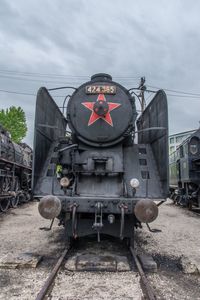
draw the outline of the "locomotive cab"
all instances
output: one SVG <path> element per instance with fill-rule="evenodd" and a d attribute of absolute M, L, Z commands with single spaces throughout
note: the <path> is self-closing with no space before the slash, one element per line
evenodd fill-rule
<path fill-rule="evenodd" d="M 166 97 L 163 91 L 159 91 L 144 112 L 137 121 L 138 135 L 138 143 L 134 142 L 137 113 L 134 98 L 126 88 L 113 81 L 111 76 L 107 74 L 96 74 L 91 77 L 91 81 L 85 83 L 75 90 L 68 100 L 66 117 L 63 115 L 50 95 L 46 88 L 41 88 L 38 93 L 36 106 L 33 163 L 33 190 L 34 196 L 40 198 L 39 209 L 42 216 L 48 219 L 58 217 L 66 229 L 67 237 L 76 237 L 96 232 L 100 241 L 100 233 L 109 234 L 115 236 L 133 238 L 134 227 L 138 226 L 141 222 L 152 222 L 157 216 L 158 210 L 154 200 L 165 200 L 168 190 L 168 157 L 167 132 L 168 126 Z M 66 128 L 70 128 L 70 132 L 66 133 Z"/>

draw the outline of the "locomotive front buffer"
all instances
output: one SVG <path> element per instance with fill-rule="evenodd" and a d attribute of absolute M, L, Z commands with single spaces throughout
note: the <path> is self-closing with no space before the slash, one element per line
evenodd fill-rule
<path fill-rule="evenodd" d="M 166 97 L 164 91 L 158 91 L 141 116 L 136 120 L 137 116 L 134 97 L 121 85 L 112 81 L 111 75 L 103 74 L 92 75 L 91 80 L 80 87 L 70 96 L 65 116 L 60 110 L 46 89 L 42 87 L 38 93 L 36 109 L 34 149 L 33 194 L 40 199 L 38 210 L 43 218 L 50 219 L 59 218 L 59 224 L 64 226 L 67 238 L 75 238 L 96 233 L 99 242 L 101 234 L 106 234 L 124 239 L 134 240 L 134 229 L 144 223 L 150 223 L 158 217 L 158 207 L 155 202 L 164 201 L 168 193 L 168 133 L 167 106 Z"/>

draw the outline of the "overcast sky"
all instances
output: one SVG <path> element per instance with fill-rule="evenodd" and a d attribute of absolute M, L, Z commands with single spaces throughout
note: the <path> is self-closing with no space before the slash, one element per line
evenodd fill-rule
<path fill-rule="evenodd" d="M 141 1 L 127 0 L 7 0 L 0 0 L 0 90 L 14 91 L 35 94 L 40 86 L 53 87 L 68 85 L 78 86 L 84 81 L 88 80 L 93 73 L 103 72 L 111 74 L 115 80 L 120 82 L 126 87 L 138 87 L 140 76 L 146 76 L 146 85 L 161 88 L 200 94 L 200 31 L 200 1 L 172 0 L 146 0 Z M 186 94 L 182 94 L 183 97 L 168 96 L 170 133 L 188 130 L 198 127 L 200 118 L 200 97 L 192 98 Z M 12 105 L 21 106 L 26 113 L 28 124 L 28 133 L 25 141 L 32 145 L 35 102 L 35 96 L 11 94 L 0 91 L 0 108 L 6 108 Z M 17 72 L 22 72 L 50 74 L 46 77 L 34 74 L 25 76 Z M 66 91 L 62 90 L 53 95 L 65 95 Z M 56 101 L 60 105 L 63 99 L 57 96 Z M 169 96 L 177 93 L 168 91 Z M 62 74 L 67 76 L 57 76 Z"/>

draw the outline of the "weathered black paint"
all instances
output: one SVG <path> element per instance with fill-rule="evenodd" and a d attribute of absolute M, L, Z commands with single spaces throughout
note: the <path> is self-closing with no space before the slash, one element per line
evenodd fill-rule
<path fill-rule="evenodd" d="M 138 144 L 134 142 L 136 113 L 135 100 L 125 88 L 112 80 L 111 76 L 103 74 L 93 76 L 91 81 L 85 83 L 72 94 L 68 104 L 66 120 L 53 100 L 43 87 L 38 94 L 36 107 L 34 153 L 34 174 L 33 189 L 35 197 L 41 197 L 45 195 L 56 195 L 62 202 L 62 211 L 59 217 L 66 227 L 69 236 L 73 233 L 69 228 L 74 225 L 73 214 L 78 216 L 77 234 L 92 233 L 95 213 L 102 214 L 103 226 L 99 231 L 121 236 L 123 226 L 124 236 L 133 237 L 133 228 L 138 222 L 134 215 L 134 206 L 141 199 L 164 200 L 168 193 L 168 123 L 166 95 L 160 90 L 156 95 L 139 120 L 138 127 L 140 131 Z M 116 95 L 105 95 L 107 102 L 119 103 L 120 107 L 111 112 L 113 127 L 100 119 L 88 127 L 88 122 L 91 112 L 86 110 L 82 103 L 87 101 L 94 103 L 97 99 L 97 95 L 86 95 L 85 86 L 92 85 L 116 85 Z M 71 182 L 67 189 L 60 188 L 59 176 L 67 176 Z M 140 185 L 135 191 L 130 185 L 131 178 L 138 178 Z M 107 216 L 112 213 L 116 216 L 115 225 L 108 223 Z M 72 132 L 71 136 L 64 136 L 67 122 Z M 141 130 L 159 126 L 158 130 L 146 132 Z M 58 165 L 63 167 L 59 175 L 56 171 Z M 124 224 L 120 221 L 124 210 L 125 216 Z M 85 228 L 83 233 L 83 223 Z"/>
<path fill-rule="evenodd" d="M 199 129 L 194 133 L 181 144 L 175 152 L 170 155 L 169 167 L 170 179 L 170 187 L 172 198 L 177 202 L 183 205 L 188 205 L 190 208 L 193 204 L 200 207 L 200 129 Z M 197 146 L 197 153 L 195 154 L 191 153 L 190 147 L 194 140 Z"/>

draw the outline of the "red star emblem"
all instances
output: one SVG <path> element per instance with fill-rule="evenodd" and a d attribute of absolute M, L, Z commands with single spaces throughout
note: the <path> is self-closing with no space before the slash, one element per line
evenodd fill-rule
<path fill-rule="evenodd" d="M 106 122 L 111 126 L 113 126 L 112 118 L 111 117 L 110 112 L 115 109 L 122 105 L 118 103 L 107 102 L 104 94 L 99 94 L 96 102 L 85 102 L 81 104 L 83 105 L 92 112 L 89 119 L 88 126 L 92 125 L 95 122 L 99 119 L 103 119 Z"/>

